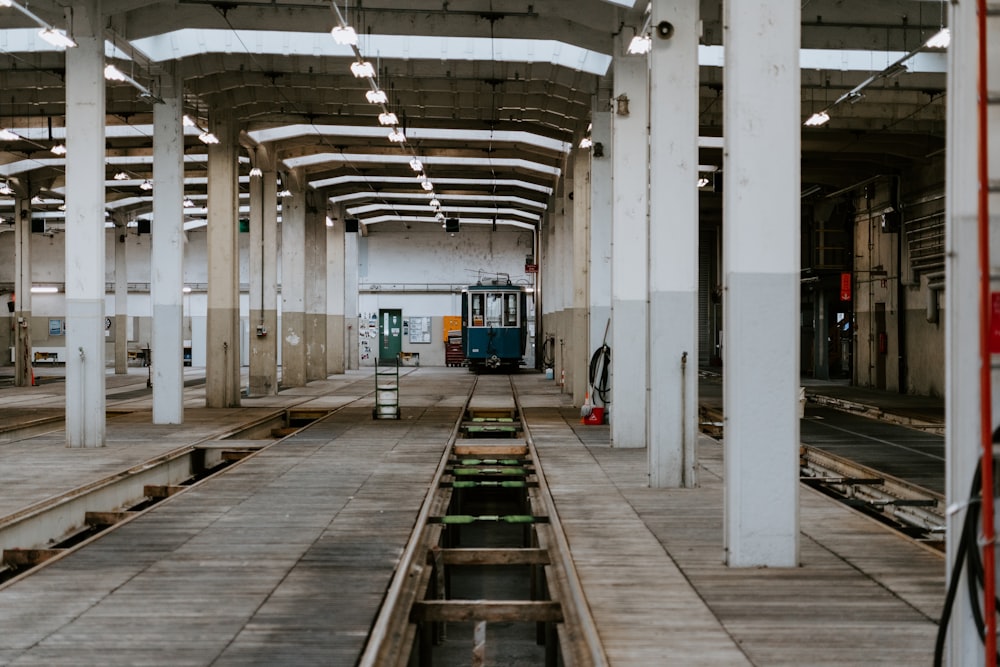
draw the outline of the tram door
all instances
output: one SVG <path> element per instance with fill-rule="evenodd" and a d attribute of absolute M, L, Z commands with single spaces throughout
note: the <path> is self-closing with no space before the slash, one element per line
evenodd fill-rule
<path fill-rule="evenodd" d="M 384 360 L 390 363 L 399 356 L 402 350 L 402 318 L 400 309 L 385 309 L 379 311 L 379 350 L 377 355 L 380 363 Z"/>

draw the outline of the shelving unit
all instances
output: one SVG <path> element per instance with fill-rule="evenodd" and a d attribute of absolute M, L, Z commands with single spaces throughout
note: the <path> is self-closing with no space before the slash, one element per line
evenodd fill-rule
<path fill-rule="evenodd" d="M 373 419 L 400 419 L 399 396 L 399 358 L 385 359 L 376 359 L 375 372 L 376 394 L 373 412 Z"/>

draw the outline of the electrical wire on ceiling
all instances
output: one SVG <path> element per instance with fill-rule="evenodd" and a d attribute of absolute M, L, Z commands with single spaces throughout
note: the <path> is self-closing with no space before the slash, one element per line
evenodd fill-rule
<path fill-rule="evenodd" d="M 270 87 L 282 101 L 297 114 L 308 119 L 307 123 L 312 129 L 319 144 L 344 157 L 344 162 L 346 166 L 360 176 L 376 199 L 398 215 L 391 203 L 383 197 L 358 166 L 346 158 L 342 147 L 334 146 L 322 132 L 312 119 L 313 115 L 303 110 L 297 103 L 287 96 L 272 76 Z M 216 9 L 238 41 L 251 61 L 256 71 L 266 75 L 267 71 L 259 61 L 257 57 L 244 41 L 225 13 L 217 6 Z"/>

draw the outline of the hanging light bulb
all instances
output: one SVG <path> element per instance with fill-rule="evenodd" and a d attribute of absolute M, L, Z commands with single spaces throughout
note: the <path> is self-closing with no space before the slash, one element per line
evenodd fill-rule
<path fill-rule="evenodd" d="M 592 139 L 589 137 L 585 137 L 580 141 L 579 148 L 584 149 L 591 148 L 593 145 Z"/>
<path fill-rule="evenodd" d="M 389 140 L 394 143 L 402 143 L 406 141 L 405 134 L 397 127 L 390 132 L 388 136 Z"/>
<path fill-rule="evenodd" d="M 822 126 L 830 120 L 829 114 L 825 111 L 815 112 L 804 124 L 805 126 L 814 127 Z"/>
<path fill-rule="evenodd" d="M 385 104 L 389 101 L 387 95 L 382 89 L 374 89 L 366 92 L 366 99 L 373 104 Z"/>
<path fill-rule="evenodd" d="M 429 191 L 433 190 L 433 186 L 432 182 L 426 179 L 421 182 L 421 186 L 425 191 Z"/>
<path fill-rule="evenodd" d="M 440 208 L 441 204 L 439 200 L 435 198 L 428 203 L 430 207 L 435 209 Z"/>
<path fill-rule="evenodd" d="M 368 61 L 356 61 L 351 64 L 350 69 L 356 78 L 374 78 L 375 74 L 373 66 Z"/>
<path fill-rule="evenodd" d="M 410 163 L 411 169 L 415 172 L 423 172 L 423 163 L 417 158 L 415 157 L 410 160 L 409 165 Z"/>
<path fill-rule="evenodd" d="M 147 179 L 146 179 L 139 186 L 141 190 L 145 191 L 149 191 L 153 189 L 153 184 Z"/>
<path fill-rule="evenodd" d="M 928 39 L 925 44 L 925 48 L 944 49 L 950 45 L 950 28 L 945 27 Z"/>
<path fill-rule="evenodd" d="M 355 30 L 349 26 L 335 26 L 331 31 L 332 36 L 336 43 L 342 45 L 346 45 L 353 46 L 358 44 L 358 36 Z"/>
<path fill-rule="evenodd" d="M 642 55 L 650 52 L 652 43 L 651 38 L 647 35 L 635 35 L 630 42 L 627 48 L 627 53 L 631 55 Z"/>
<path fill-rule="evenodd" d="M 264 175 L 263 174 L 262 170 L 258 167 L 252 167 L 249 173 L 250 178 L 251 177 L 261 177 Z"/>
<path fill-rule="evenodd" d="M 195 203 L 191 200 L 189 198 L 185 198 L 182 203 L 183 208 L 191 208 L 195 207 Z"/>
<path fill-rule="evenodd" d="M 72 48 L 77 46 L 77 43 L 63 32 L 51 27 L 46 27 L 37 33 L 43 40 L 58 48 Z"/>
<path fill-rule="evenodd" d="M 66 155 L 67 151 L 65 145 L 60 143 L 54 146 L 50 149 L 52 153 L 58 156 L 62 156 Z"/>
<path fill-rule="evenodd" d="M 113 177 L 114 180 L 119 181 L 128 180 L 129 176 L 126 172 L 122 171 L 118 171 L 120 172 L 115 173 Z"/>
<path fill-rule="evenodd" d="M 188 127 L 196 127 L 197 125 L 195 121 L 188 115 L 184 115 L 182 119 L 183 126 Z"/>
<path fill-rule="evenodd" d="M 386 126 L 393 126 L 398 125 L 399 121 L 395 113 L 391 112 L 384 112 L 379 115 L 379 121 L 381 125 Z"/>
<path fill-rule="evenodd" d="M 104 69 L 104 79 L 111 81 L 126 81 L 126 77 L 124 73 L 119 70 L 114 64 L 108 64 Z"/>
<path fill-rule="evenodd" d="M 0 140 L 5 141 L 18 141 L 21 137 L 9 129 L 0 129 Z"/>
<path fill-rule="evenodd" d="M 435 219 L 440 222 L 442 222 L 445 220 L 445 216 L 442 212 L 438 211 L 435 216 Z"/>
<path fill-rule="evenodd" d="M 208 145 L 219 144 L 220 142 L 218 138 L 212 132 L 204 131 L 199 136 L 199 140 Z"/>

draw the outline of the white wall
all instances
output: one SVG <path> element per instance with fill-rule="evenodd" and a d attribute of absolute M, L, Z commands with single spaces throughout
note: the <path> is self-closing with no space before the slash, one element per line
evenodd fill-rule
<path fill-rule="evenodd" d="M 501 226 L 495 233 L 489 225 L 463 225 L 460 232 L 451 236 L 437 225 L 416 226 L 412 229 L 385 223 L 371 227 L 367 236 L 359 237 L 359 311 L 364 317 L 385 308 L 401 308 L 404 317 L 432 316 L 432 335 L 430 344 L 412 344 L 404 337 L 403 352 L 418 353 L 421 365 L 444 365 L 444 352 L 442 316 L 461 314 L 460 287 L 474 283 L 481 274 L 488 278 L 506 272 L 514 283 L 532 284 L 532 277 L 524 273 L 525 256 L 532 254 L 533 235 L 530 231 Z M 50 282 L 62 284 L 65 276 L 64 234 L 32 235 L 33 282 Z M 192 339 L 194 365 L 204 365 L 203 344 L 206 301 L 204 292 L 198 288 L 184 297 L 185 339 Z M 185 233 L 184 260 L 184 283 L 198 285 L 207 284 L 207 242 L 204 228 Z M 138 236 L 132 227 L 127 232 L 127 281 L 145 287 L 150 281 L 151 235 Z M 65 294 L 33 294 L 33 333 L 42 345 L 47 338 L 41 329 L 47 318 L 65 317 Z M 128 294 L 128 315 L 135 318 L 136 346 L 148 343 L 151 325 L 150 295 L 145 289 Z M 13 233 L 0 234 L 0 282 L 13 282 Z M 106 235 L 106 282 L 115 282 L 114 246 L 119 230 L 109 229 Z M 250 279 L 247 257 L 248 234 L 240 234 L 240 282 L 246 286 Z M 116 315 L 114 293 L 106 294 L 105 311 L 108 316 Z M 240 295 L 241 318 L 248 317 L 248 295 Z"/>
<path fill-rule="evenodd" d="M 465 285 L 474 284 L 482 276 L 485 281 L 505 272 L 515 284 L 532 284 L 532 277 L 524 273 L 525 256 L 532 254 L 533 234 L 529 231 L 501 226 L 495 233 L 489 225 L 463 225 L 459 233 L 450 235 L 436 225 L 407 229 L 400 225 L 382 224 L 371 227 L 369 235 L 359 238 L 359 310 L 363 332 L 366 319 L 376 317 L 380 309 L 400 309 L 405 320 L 412 316 L 431 316 L 431 343 L 411 343 L 405 335 L 402 348 L 404 355 L 418 354 L 420 365 L 445 365 L 443 315 L 461 315 L 460 289 Z M 373 365 L 375 356 L 370 352 L 377 347 L 377 338 L 363 338 L 359 341 L 361 365 Z"/>

